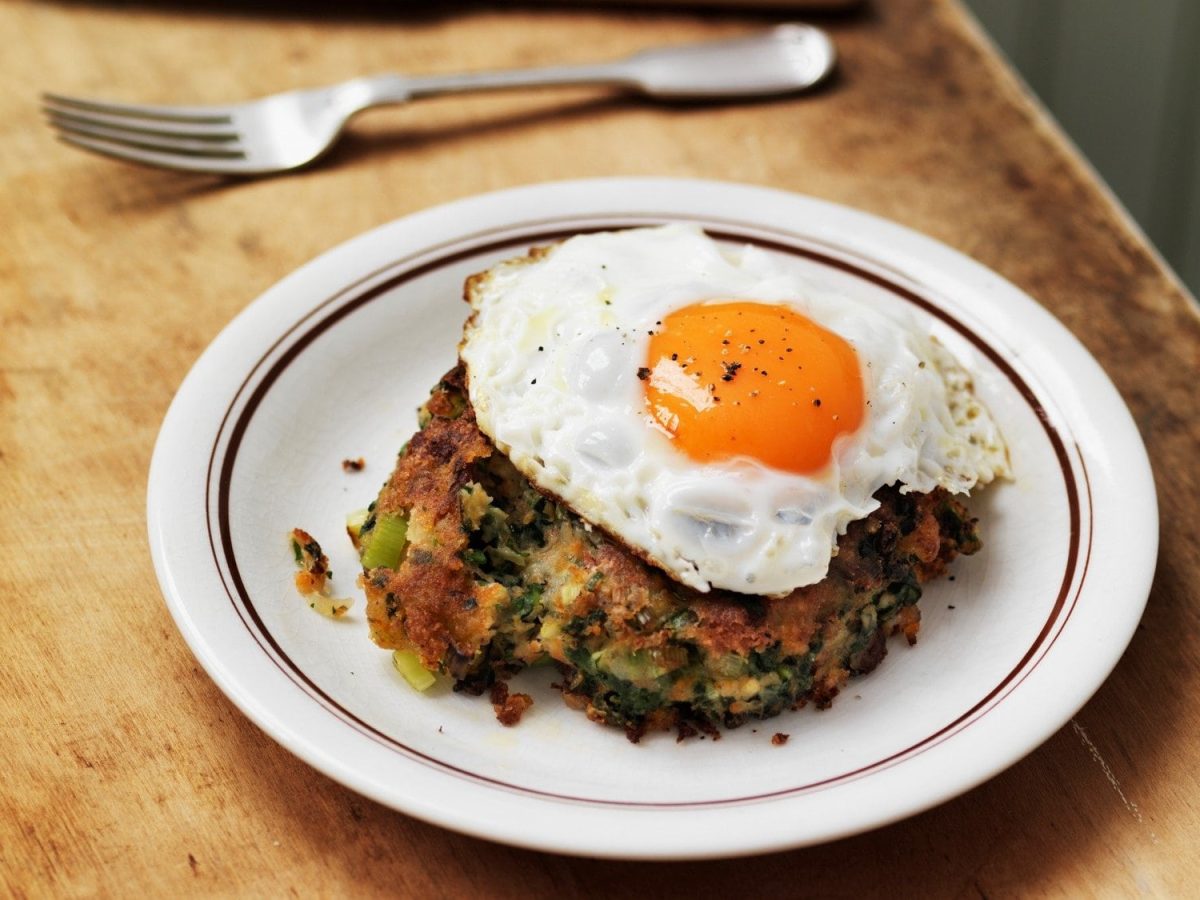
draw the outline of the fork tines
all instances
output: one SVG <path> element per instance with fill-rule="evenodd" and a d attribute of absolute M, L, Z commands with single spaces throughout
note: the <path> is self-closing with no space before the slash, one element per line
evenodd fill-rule
<path fill-rule="evenodd" d="M 247 157 L 231 114 L 202 107 L 170 107 L 122 104 L 88 100 L 47 93 L 42 95 L 42 110 L 62 141 L 119 159 L 156 166 L 205 171 L 234 170 Z"/>

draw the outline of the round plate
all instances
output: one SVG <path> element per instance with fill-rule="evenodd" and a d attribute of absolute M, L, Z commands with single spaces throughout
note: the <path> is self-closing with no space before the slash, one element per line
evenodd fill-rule
<path fill-rule="evenodd" d="M 538 185 L 463 200 L 384 225 L 323 255 L 268 290 L 225 329 L 197 362 L 168 411 L 154 454 L 149 483 L 149 533 L 157 572 L 171 612 L 197 658 L 224 692 L 275 740 L 326 775 L 384 804 L 451 829 L 532 848 L 606 857 L 697 858 L 767 851 L 833 839 L 897 820 L 961 793 L 1017 761 L 1066 723 L 1109 674 L 1133 633 L 1149 592 L 1157 545 L 1157 509 L 1148 460 L 1128 410 L 1096 362 L 1042 307 L 994 273 L 926 237 L 860 212 L 801 196 L 738 185 L 667 179 L 606 179 Z M 293 589 L 289 530 L 301 526 L 324 544 L 335 573 L 335 592 L 355 596 L 356 558 L 344 534 L 345 515 L 370 503 L 415 425 L 415 409 L 454 359 L 466 306 L 459 301 L 465 276 L 569 234 L 666 222 L 697 222 L 719 241 L 758 244 L 810 277 L 871 304 L 906 307 L 976 372 L 976 386 L 1009 441 L 1015 476 L 971 497 L 986 547 L 925 590 L 919 645 L 892 640 L 888 658 L 869 676 L 852 680 L 829 711 L 806 709 L 727 732 L 718 742 L 649 734 L 639 745 L 567 708 L 551 686 L 553 671 L 523 672 L 516 683 L 537 700 L 517 728 L 499 726 L 486 699 L 452 693 L 445 684 L 420 695 L 407 686 L 368 637 L 361 595 L 347 618 L 334 622 L 313 613 Z M 343 458 L 365 458 L 364 472 L 344 472 Z M 770 741 L 776 731 L 791 735 L 782 747 Z"/>

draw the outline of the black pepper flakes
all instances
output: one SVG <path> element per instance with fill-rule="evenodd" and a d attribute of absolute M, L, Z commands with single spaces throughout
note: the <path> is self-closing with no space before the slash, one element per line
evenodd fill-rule
<path fill-rule="evenodd" d="M 721 377 L 723 382 L 731 382 L 735 377 L 737 372 L 742 366 L 742 364 L 738 362 L 724 362 L 722 365 L 724 369 L 724 373 Z"/>
<path fill-rule="evenodd" d="M 636 372 L 638 379 L 644 381 L 648 379 L 651 373 L 650 369 L 646 367 L 639 367 Z"/>

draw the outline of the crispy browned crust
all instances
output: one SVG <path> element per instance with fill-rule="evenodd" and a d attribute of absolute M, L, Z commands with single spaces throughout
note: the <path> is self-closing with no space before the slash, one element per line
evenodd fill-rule
<path fill-rule="evenodd" d="M 475 425 L 473 413 L 468 409 L 459 418 L 445 418 L 451 411 L 441 406 L 433 425 L 415 435 L 381 493 L 376 508 L 377 514 L 400 513 L 409 516 L 409 533 L 423 535 L 396 570 L 377 568 L 363 575 L 368 597 L 367 615 L 373 639 L 382 647 L 415 650 L 426 668 L 437 669 L 448 659 L 471 659 L 494 627 L 496 602 L 503 599 L 487 586 L 474 584 L 460 557 L 468 543 L 457 493 L 474 478 L 473 464 L 495 451 Z M 431 405 L 449 404 L 447 393 L 434 396 Z M 457 371 L 447 376 L 459 387 Z"/>

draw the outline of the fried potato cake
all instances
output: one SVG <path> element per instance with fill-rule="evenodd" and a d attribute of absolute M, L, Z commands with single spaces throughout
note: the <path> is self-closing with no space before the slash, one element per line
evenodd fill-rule
<path fill-rule="evenodd" d="M 477 428 L 459 367 L 440 380 L 420 414 L 421 429 L 405 447 L 358 535 L 371 634 L 378 646 L 415 653 L 424 668 L 453 677 L 456 689 L 479 694 L 534 663 L 551 660 L 560 668 L 563 698 L 595 721 L 620 726 L 635 742 L 648 730 L 677 728 L 681 735 L 739 725 L 812 703 L 827 707 L 850 676 L 873 670 L 885 656 L 888 636 L 901 632 L 911 645 L 918 638 L 920 585 L 943 574 L 956 555 L 974 553 L 980 546 L 975 524 L 961 503 L 940 489 L 928 494 L 903 494 L 891 487 L 879 491 L 880 509 L 847 529 L 825 579 L 776 599 L 719 591 L 701 594 L 678 583 L 532 486 Z"/>

